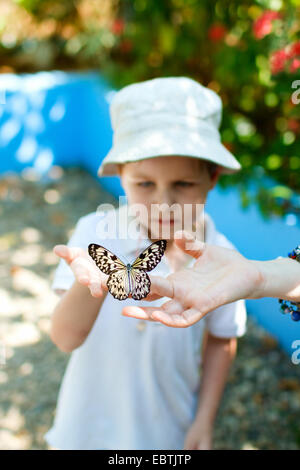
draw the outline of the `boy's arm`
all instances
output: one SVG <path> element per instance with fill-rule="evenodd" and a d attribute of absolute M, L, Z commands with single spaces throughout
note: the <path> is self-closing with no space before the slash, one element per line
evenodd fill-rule
<path fill-rule="evenodd" d="M 90 331 L 95 321 L 104 299 L 107 290 L 106 281 L 106 276 L 98 268 L 86 250 L 80 247 L 64 245 L 55 245 L 53 252 L 62 259 L 63 259 L 69 268 L 67 273 L 64 268 L 60 274 L 61 280 L 55 285 L 55 290 L 60 294 L 62 290 L 60 286 L 69 285 L 69 279 L 74 282 L 69 289 L 64 292 L 52 315 L 52 323 L 50 335 L 53 342 L 64 352 L 69 352 L 78 347 L 83 343 Z"/>
<path fill-rule="evenodd" d="M 197 411 L 195 419 L 187 434 L 185 442 L 185 449 L 201 449 L 210 448 L 212 437 L 213 427 L 215 419 L 226 382 L 230 366 L 236 354 L 237 338 L 217 338 L 208 332 L 203 355 L 203 359 L 202 374 Z"/>
<path fill-rule="evenodd" d="M 90 331 L 95 321 L 105 298 L 105 294 L 100 297 L 92 297 L 89 287 L 80 284 L 76 279 L 70 289 L 64 293 L 54 310 L 52 317 L 51 331 L 50 335 L 53 342 L 64 352 L 70 352 L 78 347 L 83 343 Z"/>

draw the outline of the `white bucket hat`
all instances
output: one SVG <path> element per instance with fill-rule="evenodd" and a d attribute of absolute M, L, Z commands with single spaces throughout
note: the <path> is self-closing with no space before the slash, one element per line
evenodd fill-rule
<path fill-rule="evenodd" d="M 241 169 L 241 165 L 236 159 L 222 144 L 220 140 L 219 126 L 221 122 L 222 102 L 220 98 L 214 91 L 187 77 L 162 77 L 128 85 L 120 90 L 113 96 L 110 106 L 110 113 L 113 132 L 113 146 L 102 162 L 98 170 L 98 176 L 116 175 L 118 164 L 162 156 L 188 156 L 212 162 L 220 166 L 223 173 L 232 173 Z"/>

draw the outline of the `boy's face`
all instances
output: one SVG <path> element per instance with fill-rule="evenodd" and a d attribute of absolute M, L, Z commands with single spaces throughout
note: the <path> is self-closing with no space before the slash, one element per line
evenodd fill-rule
<path fill-rule="evenodd" d="M 146 227 L 152 239 L 162 238 L 167 229 L 170 233 L 171 240 L 175 231 L 183 228 L 183 221 L 186 216 L 188 223 L 195 224 L 197 213 L 199 217 L 199 205 L 204 204 L 208 193 L 216 184 L 218 177 L 218 171 L 212 179 L 204 162 L 195 158 L 176 156 L 168 156 L 166 157 L 157 157 L 136 162 L 128 163 L 121 166 L 120 171 L 121 182 L 127 196 L 129 205 L 141 204 L 147 209 L 138 215 L 141 224 Z"/>

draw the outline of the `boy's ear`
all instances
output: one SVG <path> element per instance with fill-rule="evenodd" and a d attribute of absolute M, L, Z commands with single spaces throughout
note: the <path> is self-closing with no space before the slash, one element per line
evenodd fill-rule
<path fill-rule="evenodd" d="M 120 178 L 122 171 L 122 169 L 123 165 L 121 164 L 117 164 L 117 173 Z"/>
<path fill-rule="evenodd" d="M 220 175 L 221 173 L 221 167 L 219 166 L 217 166 L 214 173 L 211 177 L 211 189 L 213 189 L 217 183 Z"/>

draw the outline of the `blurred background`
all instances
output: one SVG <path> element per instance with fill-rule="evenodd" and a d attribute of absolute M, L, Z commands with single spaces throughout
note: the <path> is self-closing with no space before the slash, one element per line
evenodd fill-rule
<path fill-rule="evenodd" d="M 50 288 L 58 259 L 52 252 L 53 245 L 67 242 L 79 217 L 95 210 L 101 202 L 115 203 L 122 190 L 116 178 L 97 178 L 97 168 L 113 142 L 108 103 L 118 89 L 131 83 L 162 76 L 189 76 L 217 92 L 223 100 L 222 141 L 241 163 L 243 170 L 235 175 L 223 175 L 214 194 L 209 195 L 207 210 L 213 217 L 217 226 L 245 256 L 255 259 L 268 259 L 287 255 L 300 241 L 300 0 L 219 1 L 211 0 L 151 0 L 0 0 L 0 369 L 0 449 L 47 449 L 43 436 L 52 424 L 59 386 L 69 355 L 60 352 L 49 340 L 50 316 L 58 299 Z M 281 314 L 275 299 L 246 302 L 250 318 L 247 335 L 239 341 L 239 351 L 221 407 L 215 432 L 215 447 L 221 449 L 300 449 L 300 365 L 292 363 L 293 342 L 300 339 L 300 324 Z"/>

